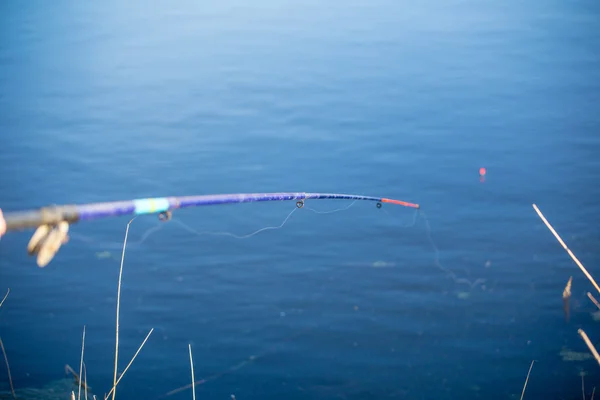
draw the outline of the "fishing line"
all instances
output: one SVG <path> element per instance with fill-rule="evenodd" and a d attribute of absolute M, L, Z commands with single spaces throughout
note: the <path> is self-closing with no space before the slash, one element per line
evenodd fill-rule
<path fill-rule="evenodd" d="M 71 232 L 69 235 L 71 239 L 95 246 L 102 247 L 106 249 L 121 250 L 122 248 L 122 243 L 116 242 L 105 242 L 95 238 L 79 233 L 75 232 Z M 155 226 L 148 229 L 143 232 L 140 239 L 133 241 L 129 239 L 128 242 L 128 247 L 136 247 L 140 246 L 151 236 L 155 233 L 165 228 L 165 224 L 161 222 Z"/>
<path fill-rule="evenodd" d="M 403 223 L 398 226 L 401 228 L 410 228 L 415 227 L 417 221 L 419 216 L 419 211 L 421 210 L 415 210 L 413 213 L 412 221 L 407 223 Z M 394 216 L 384 209 L 382 209 L 383 212 L 393 219 L 397 219 L 398 218 Z"/>
<path fill-rule="evenodd" d="M 281 229 L 288 221 L 294 212 L 299 208 L 295 207 L 294 208 L 278 226 L 266 226 L 247 234 L 239 235 L 226 231 L 199 231 L 190 226 L 179 219 L 175 218 L 165 222 L 160 222 L 155 226 L 148 229 L 142 234 L 141 238 L 135 241 L 128 241 L 128 246 L 135 247 L 140 246 L 155 233 L 161 230 L 170 223 L 175 223 L 179 228 L 197 236 L 209 235 L 214 236 L 226 236 L 238 239 L 246 239 L 268 230 L 274 230 Z M 90 244 L 102 245 L 101 247 L 105 248 L 118 249 L 122 248 L 122 244 L 118 242 L 101 242 L 98 240 L 78 233 L 74 233 L 70 235 L 74 239 Z"/>
<path fill-rule="evenodd" d="M 329 210 L 321 210 L 308 206 L 306 201 L 298 201 L 296 205 L 284 218 L 280 224 L 271 226 L 266 226 L 246 234 L 238 234 L 227 231 L 202 231 L 194 228 L 179 218 L 172 218 L 168 221 L 162 222 L 158 222 L 156 226 L 150 228 L 143 232 L 141 236 L 138 240 L 128 242 L 128 246 L 134 247 L 143 245 L 151 236 L 165 228 L 169 223 L 190 234 L 197 236 L 222 236 L 237 239 L 248 239 L 266 231 L 283 229 L 297 210 L 306 210 L 319 215 L 323 215 L 332 214 L 348 210 L 355 205 L 358 200 L 354 200 L 346 206 Z M 455 284 L 468 286 L 471 290 L 484 284 L 487 280 L 479 278 L 472 281 L 468 278 L 460 277 L 453 271 L 445 266 L 442 262 L 439 248 L 433 238 L 432 230 L 430 222 L 425 212 L 420 209 L 415 209 L 409 221 L 403 218 L 398 218 L 383 207 L 379 210 L 384 212 L 389 218 L 397 221 L 396 226 L 404 229 L 416 227 L 418 222 L 422 221 L 426 238 L 433 254 L 433 262 L 434 266 L 452 280 Z M 117 242 L 100 242 L 96 239 L 77 233 L 72 233 L 71 238 L 90 244 L 99 245 L 106 249 L 121 249 L 123 243 Z"/>
<path fill-rule="evenodd" d="M 319 214 L 330 214 L 347 210 L 353 206 L 358 200 L 353 200 L 348 206 L 331 210 L 321 211 L 310 207 L 306 207 L 305 201 L 298 201 L 295 208 L 291 211 L 279 225 L 275 226 L 268 226 L 257 230 L 248 234 L 242 235 L 238 235 L 228 232 L 198 231 L 183 222 L 184 221 L 173 219 L 172 221 L 176 223 L 189 232 L 198 235 L 198 236 L 203 235 L 226 236 L 232 237 L 238 239 L 246 239 L 268 230 L 277 230 L 283 228 L 294 213 L 299 209 L 303 209 Z"/>
<path fill-rule="evenodd" d="M 169 223 L 173 223 L 183 230 L 191 234 L 198 236 L 225 236 L 237 239 L 248 239 L 260 233 L 270 230 L 277 230 L 283 228 L 287 223 L 293 214 L 301 207 L 295 206 L 287 215 L 279 225 L 262 227 L 250 233 L 241 235 L 226 231 L 200 231 L 194 228 L 177 218 L 172 218 L 168 221 L 160 222 L 155 226 L 150 228 L 143 232 L 140 239 L 133 241 L 128 241 L 128 246 L 135 247 L 140 246 L 155 233 L 163 229 Z M 101 242 L 91 237 L 77 233 L 72 233 L 71 238 L 85 243 L 97 245 L 101 244 L 104 249 L 121 249 L 122 244 L 118 242 Z M 306 207 L 307 210 L 320 214 L 328 214 L 349 209 L 354 202 L 349 206 L 333 210 L 325 211 L 320 211 Z"/>
<path fill-rule="evenodd" d="M 206 235 L 221 236 L 227 236 L 232 237 L 238 239 L 246 239 L 254 236 L 262 232 L 269 230 L 274 230 L 281 229 L 288 221 L 291 217 L 293 213 L 297 211 L 298 207 L 295 207 L 285 218 L 279 225 L 275 226 L 269 226 L 261 228 L 255 231 L 248 234 L 242 235 L 237 235 L 233 233 L 229 232 L 220 232 L 202 231 L 198 231 L 183 222 L 179 220 L 174 219 L 171 221 L 178 224 L 182 228 L 198 236 Z"/>
<path fill-rule="evenodd" d="M 482 285 L 487 281 L 484 279 L 478 278 L 472 281 L 466 278 L 460 278 L 450 269 L 445 267 L 440 260 L 440 251 L 438 247 L 433 239 L 431 226 L 428 218 L 426 214 L 421 210 L 417 210 L 417 213 L 421 216 L 424 223 L 426 235 L 434 254 L 434 265 L 448 276 L 457 284 L 464 284 L 470 287 L 471 290 L 478 286 Z"/>
<path fill-rule="evenodd" d="M 250 233 L 241 235 L 226 231 L 200 231 L 194 228 L 177 218 L 171 218 L 167 223 L 171 222 L 176 224 L 182 229 L 197 236 L 225 236 L 237 239 L 247 239 L 265 231 L 272 230 L 277 230 L 283 228 L 288 222 L 294 213 L 299 209 L 303 209 L 318 214 L 332 214 L 350 209 L 358 200 L 354 200 L 348 206 L 331 210 L 318 210 L 314 208 L 306 206 L 304 201 L 299 201 L 295 207 L 287 215 L 279 225 L 262 227 Z M 135 241 L 128 241 L 128 246 L 134 247 L 142 245 L 147 239 L 155 233 L 163 229 L 167 224 L 163 222 L 159 222 L 156 226 L 148 229 L 142 234 L 141 238 Z M 99 240 L 77 233 L 72 233 L 71 238 L 90 244 L 98 244 Z M 106 243 L 102 243 L 104 248 L 120 249 L 123 245 L 119 242 L 110 242 Z"/>
<path fill-rule="evenodd" d="M 433 255 L 433 262 L 434 266 L 452 280 L 456 285 L 467 285 L 471 290 L 478 286 L 482 285 L 486 282 L 485 279 L 478 278 L 473 281 L 466 278 L 460 277 L 453 271 L 445 266 L 441 261 L 441 256 L 439 248 L 433 239 L 432 230 L 429 220 L 425 212 L 421 209 L 415 209 L 411 222 L 405 222 L 398 225 L 402 228 L 412 228 L 417 226 L 417 222 L 422 221 L 426 238 Z M 382 209 L 383 212 L 393 219 L 397 219 L 397 217 L 385 209 Z"/>
<path fill-rule="evenodd" d="M 317 214 L 329 214 L 347 210 L 353 206 L 358 200 L 353 200 L 349 205 L 345 207 L 332 210 L 325 211 L 321 211 L 314 209 L 310 207 L 304 207 L 305 209 L 313 212 Z"/>

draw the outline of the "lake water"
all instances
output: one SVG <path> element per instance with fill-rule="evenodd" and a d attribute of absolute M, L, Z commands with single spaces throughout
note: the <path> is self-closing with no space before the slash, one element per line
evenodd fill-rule
<path fill-rule="evenodd" d="M 199 399 L 397 399 L 519 398 L 531 360 L 535 360 L 525 399 L 580 399 L 583 373 L 587 396 L 600 381 L 598 368 L 576 330 L 582 327 L 596 344 L 600 339 L 594 304 L 585 295 L 595 290 L 535 214 L 531 203 L 538 205 L 592 275 L 600 275 L 600 233 L 598 211 L 600 160 L 600 3 L 596 1 L 433 1 L 350 0 L 346 2 L 238 0 L 207 3 L 186 1 L 167 5 L 138 2 L 3 2 L 0 6 L 0 206 L 7 211 L 59 204 L 192 194 L 286 191 L 355 193 L 420 202 L 422 211 L 387 205 L 378 210 L 372 202 L 310 201 L 300 210 L 291 202 L 261 203 L 179 210 L 166 225 L 152 216 L 137 218 L 131 226 L 123 276 L 120 334 L 121 371 L 151 328 L 155 330 L 118 387 L 117 398 L 157 399 L 190 382 L 188 344 L 192 343 L 196 379 L 207 379 L 195 389 Z M 0 242 L 0 292 L 12 290 L 0 312 L 0 330 L 16 388 L 40 387 L 64 377 L 65 363 L 78 370 L 82 330 L 86 326 L 85 355 L 89 385 L 100 396 L 111 388 L 114 361 L 115 307 L 120 254 L 127 217 L 71 226 L 71 240 L 44 270 L 24 251 L 32 231 L 7 234 Z M 283 227 L 240 239 L 224 235 L 199 235 L 204 231 L 246 235 L 266 226 L 278 226 L 294 211 Z M 561 293 L 573 275 L 570 321 L 565 320 Z M 4 363 L 0 368 L 0 389 L 9 387 Z M 190 389 L 163 398 L 190 399 Z M 486 181 L 479 180 L 479 167 L 487 168 Z"/>

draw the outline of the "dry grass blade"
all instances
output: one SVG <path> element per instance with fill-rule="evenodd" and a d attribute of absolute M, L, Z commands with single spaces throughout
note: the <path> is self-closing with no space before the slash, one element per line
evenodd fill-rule
<path fill-rule="evenodd" d="M 565 316 L 566 321 L 569 322 L 570 316 L 570 308 L 569 304 L 570 304 L 571 291 L 572 281 L 572 277 L 570 277 L 563 291 L 563 305 Z"/>
<path fill-rule="evenodd" d="M 114 399 L 114 395 L 116 391 L 116 387 L 127 371 L 130 367 L 137 356 L 141 350 L 152 333 L 154 328 L 152 328 L 149 332 L 144 340 L 126 367 L 123 372 L 115 383 L 111 390 L 105 397 L 106 398 L 112 394 Z"/>
<path fill-rule="evenodd" d="M 80 364 L 79 377 L 83 376 L 82 375 L 84 354 L 85 338 L 85 335 L 86 329 L 84 324 L 83 330 L 82 341 L 82 346 Z M 81 379 L 79 379 L 78 390 L 78 394 L 77 399 L 80 400 L 81 398 Z"/>
<path fill-rule="evenodd" d="M 536 205 L 532 204 L 534 209 L 540 218 L 570 256 L 594 286 L 600 294 L 600 288 L 594 279 L 585 268 L 573 253 L 567 246 L 555 230 L 547 220 Z"/>
<path fill-rule="evenodd" d="M 115 400 L 117 382 L 118 362 L 119 333 L 119 319 L 120 303 L 121 287 L 123 266 L 128 234 L 129 229 L 131 224 L 135 218 L 132 218 L 127 225 L 126 230 L 123 246 L 122 255 L 120 265 L 119 277 L 118 282 L 117 298 L 116 315 L 116 332 L 115 355 L 114 368 L 113 387 L 112 400 Z"/>
<path fill-rule="evenodd" d="M 570 277 L 563 291 L 563 299 L 566 299 L 571 297 L 571 291 L 572 281 L 572 277 Z"/>
<path fill-rule="evenodd" d="M 194 370 L 192 354 L 191 344 L 188 344 L 189 350 L 190 364 L 191 368 L 192 390 L 193 400 L 195 400 L 195 387 L 194 383 L 195 381 Z"/>
<path fill-rule="evenodd" d="M 5 361 L 8 373 L 9 382 L 13 398 L 16 399 L 16 395 L 15 393 L 13 384 L 9 365 L 8 360 L 2 341 L 0 337 L 0 347 L 4 356 Z"/>
<path fill-rule="evenodd" d="M 529 377 L 535 360 L 532 360 L 528 373 L 526 378 L 522 392 L 520 399 L 521 400 L 523 400 L 524 395 L 528 382 Z"/>
<path fill-rule="evenodd" d="M 582 329 L 578 329 L 578 332 L 588 347 L 591 353 L 592 353 L 596 360 L 599 364 L 600 366 L 600 356 L 597 351 L 595 347 L 591 342 L 587 335 Z"/>
<path fill-rule="evenodd" d="M 10 288 L 9 287 L 6 294 L 0 303 L 0 308 L 1 308 L 4 302 L 8 296 L 10 292 Z"/>
<path fill-rule="evenodd" d="M 591 396 L 591 400 L 594 400 L 595 391 L 595 387 L 593 387 L 592 395 Z"/>
<path fill-rule="evenodd" d="M 600 309 L 600 304 L 593 296 L 590 292 L 587 292 L 588 299 L 589 297 L 590 299 L 597 307 L 598 308 Z"/>
<path fill-rule="evenodd" d="M 87 369 L 85 365 L 85 363 L 83 363 L 84 371 L 84 386 L 85 400 L 88 400 L 88 394 L 87 377 Z"/>

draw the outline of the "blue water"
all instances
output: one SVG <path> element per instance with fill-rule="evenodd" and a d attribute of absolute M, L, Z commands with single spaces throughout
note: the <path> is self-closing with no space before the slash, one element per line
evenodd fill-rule
<path fill-rule="evenodd" d="M 600 276 L 600 234 L 598 212 L 600 155 L 600 4 L 596 1 L 427 1 L 353 0 L 342 2 L 257 0 L 163 4 L 135 2 L 3 2 L 0 6 L 0 206 L 7 211 L 57 204 L 116 200 L 152 196 L 273 191 L 342 192 L 391 197 L 421 203 L 422 214 L 405 208 L 344 201 L 314 201 L 295 211 L 281 229 L 264 231 L 245 239 L 191 233 L 214 230 L 243 236 L 266 226 L 279 226 L 295 207 L 293 202 L 249 204 L 182 210 L 166 225 L 149 216 L 132 223 L 123 276 L 120 335 L 121 371 L 151 328 L 155 330 L 118 387 L 117 398 L 155 399 L 190 382 L 188 344 L 192 343 L 196 378 L 208 378 L 195 392 L 201 399 L 366 399 L 519 398 L 531 360 L 535 360 L 525 399 L 581 399 L 581 373 L 588 397 L 600 378 L 595 361 L 563 361 L 561 349 L 589 354 L 576 329 L 583 328 L 597 344 L 600 334 L 587 293 L 595 290 L 540 221 L 530 205 L 536 202 L 592 274 Z M 72 226 L 72 238 L 48 267 L 40 270 L 24 251 L 31 232 L 7 234 L 0 242 L 0 292 L 12 289 L 0 313 L 0 330 L 16 388 L 39 386 L 63 377 L 65 363 L 78 369 L 82 329 L 85 324 L 88 383 L 99 396 L 110 389 L 113 374 L 115 307 L 120 249 L 128 219 L 120 218 Z M 566 323 L 561 295 L 569 276 L 574 276 L 571 318 Z M 165 398 L 191 399 L 191 389 Z M 6 369 L 1 364 L 0 388 L 7 388 Z M 483 183 L 477 174 L 480 166 L 489 171 Z M 346 210 L 328 214 L 313 213 L 351 206 Z"/>

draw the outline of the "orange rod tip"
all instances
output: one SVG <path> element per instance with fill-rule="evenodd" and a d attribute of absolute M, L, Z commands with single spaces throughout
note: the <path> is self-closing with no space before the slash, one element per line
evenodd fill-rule
<path fill-rule="evenodd" d="M 396 204 L 408 207 L 417 208 L 417 209 L 420 208 L 419 204 L 412 203 L 399 200 L 390 199 L 386 198 L 382 198 L 381 201 L 381 202 L 386 203 Z"/>

